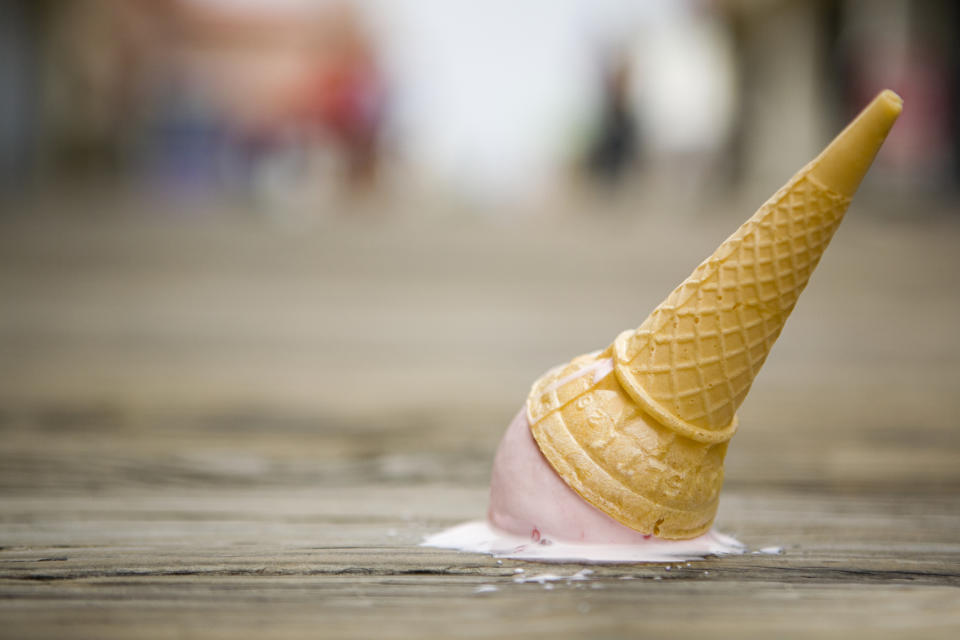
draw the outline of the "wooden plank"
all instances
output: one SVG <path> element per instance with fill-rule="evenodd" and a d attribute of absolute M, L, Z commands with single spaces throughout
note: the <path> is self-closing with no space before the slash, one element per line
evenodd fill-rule
<path fill-rule="evenodd" d="M 421 630 L 441 634 L 484 620 L 479 627 L 459 630 L 470 636 L 495 636 L 522 622 L 521 634 L 590 629 L 580 618 L 587 616 L 607 632 L 672 629 L 683 635 L 741 627 L 758 636 L 788 622 L 795 632 L 839 632 L 852 629 L 936 631 L 960 624 L 960 544 L 956 540 L 960 511 L 957 496 L 931 498 L 730 491 L 724 500 L 719 524 L 753 546 L 784 545 L 784 555 L 749 555 L 686 563 L 596 566 L 590 580 L 541 584 L 514 584 L 515 570 L 570 576 L 583 567 L 572 565 L 545 565 L 415 547 L 423 534 L 483 511 L 483 489 L 452 489 L 446 485 L 376 486 L 335 489 L 234 489 L 146 490 L 40 497 L 29 494 L 2 500 L 0 568 L 0 619 L 25 634 L 18 637 L 70 635 L 71 628 L 89 636 L 205 634 L 214 619 L 219 633 L 251 638 L 265 632 L 294 635 L 313 631 L 358 638 L 384 624 L 391 624 L 386 637 L 415 637 Z M 480 585 L 493 585 L 497 592 L 476 593 Z"/>
<path fill-rule="evenodd" d="M 956 637 L 960 630 L 960 431 L 957 427 L 960 342 L 954 336 L 960 298 L 947 294 L 960 264 L 960 227 L 940 220 L 917 226 L 865 219 L 846 224 L 741 413 L 742 428 L 731 448 L 718 526 L 754 548 L 783 546 L 783 555 L 751 554 L 690 563 L 596 566 L 587 580 L 516 584 L 514 571 L 571 576 L 583 566 L 536 564 L 419 547 L 423 535 L 484 514 L 490 461 L 500 435 L 534 376 L 557 359 L 592 348 L 630 324 L 721 238 L 729 219 L 638 223 L 631 233 L 665 235 L 637 256 L 635 239 L 615 224 L 503 230 L 390 226 L 374 229 L 348 226 L 292 236 L 224 222 L 193 228 L 119 221 L 6 224 L 0 236 L 0 293 L 7 301 L 0 320 L 0 638 L 335 637 L 339 638 L 592 636 L 793 636 Z M 668 245 L 696 226 L 703 235 L 673 252 Z M 877 257 L 878 247 L 897 246 L 897 257 Z"/>

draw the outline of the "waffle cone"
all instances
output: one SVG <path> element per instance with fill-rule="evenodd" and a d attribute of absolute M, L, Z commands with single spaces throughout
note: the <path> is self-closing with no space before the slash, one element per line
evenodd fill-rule
<path fill-rule="evenodd" d="M 884 91 L 816 158 L 801 170 L 733 234 L 652 312 L 639 328 L 621 333 L 605 351 L 580 357 L 549 372 L 534 384 L 527 402 L 528 422 L 542 453 L 567 484 L 593 505 L 632 529 L 666 538 L 690 538 L 709 531 L 716 513 L 727 444 L 737 427 L 736 412 L 848 207 L 851 199 L 903 105 L 894 92 Z"/>

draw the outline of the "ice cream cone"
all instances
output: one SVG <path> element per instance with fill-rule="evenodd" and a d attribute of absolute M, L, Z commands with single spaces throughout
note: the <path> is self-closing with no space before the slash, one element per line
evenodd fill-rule
<path fill-rule="evenodd" d="M 537 445 L 554 470 L 583 498 L 616 520 L 636 530 L 666 538 L 691 538 L 706 532 L 715 518 L 727 444 L 737 428 L 736 412 L 844 214 L 853 195 L 903 106 L 901 99 L 890 91 L 884 91 L 816 158 L 792 178 L 661 303 L 637 329 L 624 332 L 603 352 L 582 356 L 550 372 L 535 383 L 527 401 L 527 417 Z"/>

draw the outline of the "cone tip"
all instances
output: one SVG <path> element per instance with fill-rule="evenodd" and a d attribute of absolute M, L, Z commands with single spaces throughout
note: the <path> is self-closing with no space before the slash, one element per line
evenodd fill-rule
<path fill-rule="evenodd" d="M 902 112 L 903 104 L 903 100 L 897 93 L 890 89 L 885 89 L 875 98 L 875 102 L 882 102 L 887 108 L 888 117 L 895 119 Z"/>
<path fill-rule="evenodd" d="M 871 102 L 831 143 L 817 159 L 811 173 L 826 186 L 848 197 L 853 196 L 903 107 L 903 99 L 892 90 L 886 89 L 878 94 Z"/>

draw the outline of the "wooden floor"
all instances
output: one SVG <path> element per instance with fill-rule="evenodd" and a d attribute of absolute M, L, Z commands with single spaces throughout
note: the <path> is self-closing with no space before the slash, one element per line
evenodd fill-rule
<path fill-rule="evenodd" d="M 552 364 L 605 345 L 621 330 L 634 325 L 740 221 L 737 214 L 671 220 L 654 217 L 557 220 L 547 232 L 542 222 L 332 220 L 298 229 L 212 213 L 200 219 L 139 215 L 30 215 L 0 220 L 0 638 L 204 638 L 604 637 L 960 637 L 960 294 L 960 221 L 876 217 L 868 206 L 854 206 L 741 411 L 741 429 L 731 446 L 718 526 L 755 549 L 781 545 L 783 552 L 675 564 L 595 566 L 588 579 L 517 583 L 516 576 L 573 575 L 583 566 L 537 564 L 420 548 L 423 535 L 485 513 L 487 477 L 495 444 L 533 379 Z"/>

